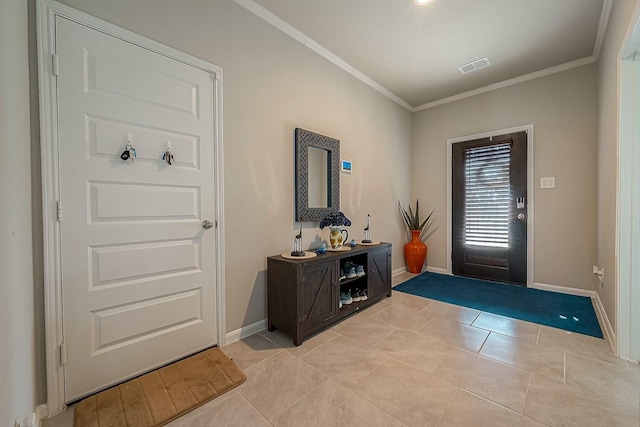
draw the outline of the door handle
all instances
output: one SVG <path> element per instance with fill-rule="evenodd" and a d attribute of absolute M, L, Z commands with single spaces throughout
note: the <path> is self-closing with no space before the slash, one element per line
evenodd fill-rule
<path fill-rule="evenodd" d="M 210 220 L 204 220 L 202 223 L 202 227 L 206 230 L 210 229 L 214 226 L 214 222 Z"/>

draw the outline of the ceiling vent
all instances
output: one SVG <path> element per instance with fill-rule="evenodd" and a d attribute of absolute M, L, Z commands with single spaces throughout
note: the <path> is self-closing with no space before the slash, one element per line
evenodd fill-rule
<path fill-rule="evenodd" d="M 462 74 L 466 74 L 475 71 L 479 69 L 484 68 L 490 65 L 489 59 L 485 57 L 485 58 L 480 59 L 461 66 L 459 68 Z"/>

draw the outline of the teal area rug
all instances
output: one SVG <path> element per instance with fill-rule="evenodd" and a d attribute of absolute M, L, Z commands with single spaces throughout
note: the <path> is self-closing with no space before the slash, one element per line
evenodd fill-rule
<path fill-rule="evenodd" d="M 520 286 L 470 278 L 425 272 L 393 288 L 393 290 L 441 301 L 513 318 L 566 330 L 596 337 L 604 338 L 590 298 L 528 288 Z"/>

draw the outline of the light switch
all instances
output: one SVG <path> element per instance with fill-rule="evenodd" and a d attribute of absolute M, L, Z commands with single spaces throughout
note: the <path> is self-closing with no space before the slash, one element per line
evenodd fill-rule
<path fill-rule="evenodd" d="M 540 188 L 544 189 L 548 189 L 555 188 L 555 177 L 541 177 L 540 180 Z"/>

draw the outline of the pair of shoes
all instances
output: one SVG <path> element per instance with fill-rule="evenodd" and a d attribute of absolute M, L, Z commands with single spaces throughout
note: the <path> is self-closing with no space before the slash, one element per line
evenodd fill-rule
<path fill-rule="evenodd" d="M 345 276 L 350 279 L 364 277 L 366 274 L 363 266 L 362 265 L 354 264 L 353 262 L 349 261 L 345 263 L 344 268 Z"/>
<path fill-rule="evenodd" d="M 359 291 L 356 287 L 356 289 L 351 295 L 353 302 L 357 302 L 364 301 L 368 299 L 367 292 L 366 290 Z"/>
<path fill-rule="evenodd" d="M 344 266 L 344 271 L 347 279 L 352 279 L 357 277 L 356 269 L 356 265 L 349 261 L 347 262 L 346 262 Z"/>
<path fill-rule="evenodd" d="M 348 305 L 352 303 L 353 301 L 352 297 L 351 296 L 351 292 L 349 289 L 347 292 L 343 293 L 341 291 L 339 302 L 341 306 L 344 305 Z"/>
<path fill-rule="evenodd" d="M 347 280 L 345 279 L 347 278 L 344 270 L 344 269 L 342 269 L 340 270 L 340 274 L 339 281 Z"/>

